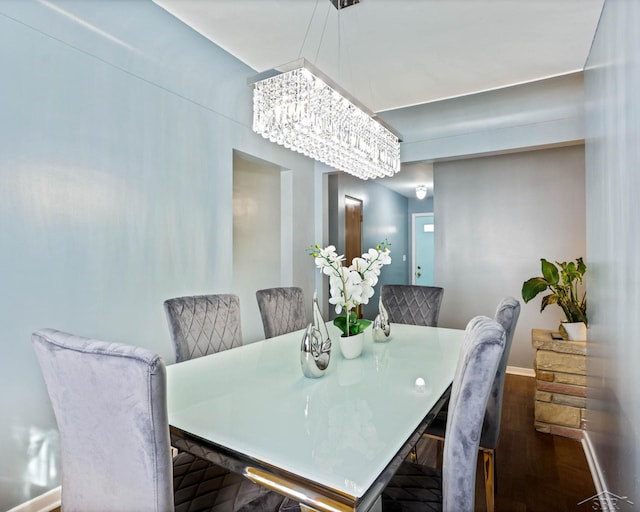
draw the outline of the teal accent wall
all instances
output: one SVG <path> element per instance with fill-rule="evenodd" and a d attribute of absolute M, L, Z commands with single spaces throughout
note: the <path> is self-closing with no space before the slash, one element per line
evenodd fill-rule
<path fill-rule="evenodd" d="M 245 80 L 256 73 L 148 0 L 72 2 L 0 1 L 0 300 L 1 334 L 0 385 L 0 510 L 7 510 L 60 484 L 57 436 L 54 418 L 30 341 L 32 331 L 49 326 L 81 335 L 142 346 L 161 354 L 170 363 L 174 361 L 162 305 L 166 298 L 188 294 L 233 292 L 233 241 L 232 162 L 234 148 L 293 171 L 292 238 L 293 281 L 312 296 L 315 274 L 305 250 L 314 240 L 314 213 L 307 200 L 314 195 L 314 162 L 260 138 L 251 131 L 251 91 Z M 256 247 L 256 259 L 269 247 Z"/>

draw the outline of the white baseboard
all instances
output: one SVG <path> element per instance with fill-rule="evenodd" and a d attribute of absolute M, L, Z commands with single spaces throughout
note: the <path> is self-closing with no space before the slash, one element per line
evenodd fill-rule
<path fill-rule="evenodd" d="M 530 377 L 535 377 L 535 372 L 533 369 L 527 368 L 517 367 L 511 366 L 507 366 L 506 371 L 506 373 L 523 376 Z"/>
<path fill-rule="evenodd" d="M 49 512 L 55 508 L 59 507 L 61 504 L 61 487 L 59 486 L 51 490 L 11 509 L 7 512 Z"/>
<path fill-rule="evenodd" d="M 613 511 L 618 510 L 630 510 L 635 506 L 632 502 L 628 500 L 627 496 L 620 496 L 609 491 L 604 474 L 600 465 L 590 438 L 589 433 L 586 429 L 583 433 L 582 445 L 589 467 L 596 491 L 596 495 L 583 501 L 579 505 L 591 500 L 592 510 L 608 510 Z M 628 504 L 631 508 L 625 508 Z"/>
<path fill-rule="evenodd" d="M 584 430 L 582 441 L 581 441 L 591 474 L 593 480 L 597 495 L 602 495 L 608 491 L 605 479 L 594 450 L 588 431 Z M 608 510 L 616 510 L 616 508 L 611 508 Z"/>

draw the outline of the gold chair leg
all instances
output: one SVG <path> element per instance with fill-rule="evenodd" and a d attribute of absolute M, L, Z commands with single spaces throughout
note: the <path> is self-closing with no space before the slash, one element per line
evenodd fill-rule
<path fill-rule="evenodd" d="M 494 504 L 495 471 L 494 450 L 490 449 L 486 449 L 482 448 L 483 456 L 483 460 L 485 484 L 486 504 L 487 512 L 494 512 L 495 505 Z"/>

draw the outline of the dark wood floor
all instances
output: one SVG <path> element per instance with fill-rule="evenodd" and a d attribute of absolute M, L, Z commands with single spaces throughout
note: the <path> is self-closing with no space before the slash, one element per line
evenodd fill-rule
<path fill-rule="evenodd" d="M 596 494 L 594 486 L 581 443 L 574 440 L 535 432 L 533 425 L 533 410 L 535 383 L 533 378 L 507 375 L 503 403 L 503 412 L 499 445 L 496 452 L 497 486 L 495 497 L 496 512 L 554 512 L 591 510 L 591 502 L 578 507 L 578 503 Z M 435 440 L 423 440 L 417 452 L 422 463 L 436 463 L 438 451 Z M 479 463 L 476 482 L 476 511 L 486 512 L 482 467 Z"/>
<path fill-rule="evenodd" d="M 495 495 L 495 511 L 500 512 L 553 512 L 590 510 L 591 503 L 577 506 L 582 501 L 596 493 L 581 442 L 569 439 L 536 432 L 534 428 L 534 414 L 533 410 L 535 387 L 535 379 L 508 374 L 505 383 L 500 439 L 496 452 L 497 488 Z M 483 470 L 479 463 L 476 482 L 476 511 L 486 512 Z M 437 456 L 436 440 L 425 440 L 417 453 L 424 463 L 434 463 Z"/>

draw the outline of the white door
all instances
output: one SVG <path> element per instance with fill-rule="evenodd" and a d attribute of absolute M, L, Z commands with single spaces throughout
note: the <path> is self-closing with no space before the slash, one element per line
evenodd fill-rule
<path fill-rule="evenodd" d="M 419 285 L 430 286 L 434 286 L 434 255 L 435 251 L 434 240 L 434 218 L 432 213 L 427 214 L 412 214 L 413 231 L 412 236 L 413 240 L 413 265 L 412 284 Z"/>

